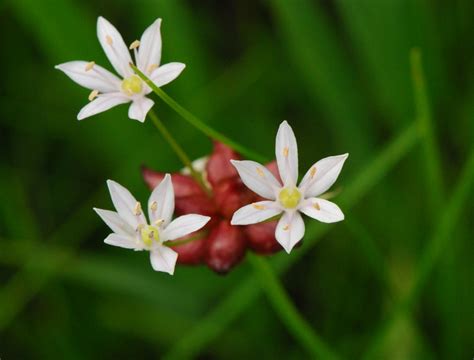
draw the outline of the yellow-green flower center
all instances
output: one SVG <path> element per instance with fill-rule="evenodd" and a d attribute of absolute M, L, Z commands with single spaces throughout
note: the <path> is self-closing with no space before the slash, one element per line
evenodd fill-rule
<path fill-rule="evenodd" d="M 150 225 L 145 225 L 140 231 L 141 238 L 143 242 L 147 247 L 151 247 L 153 244 L 153 242 L 159 242 L 160 240 L 159 233 L 158 229 L 154 226 Z"/>
<path fill-rule="evenodd" d="M 299 190 L 295 187 L 291 188 L 285 188 L 280 191 L 278 198 L 283 207 L 290 209 L 295 208 L 299 203 L 301 199 L 301 194 Z"/>
<path fill-rule="evenodd" d="M 123 80 L 121 85 L 122 91 L 126 94 L 130 96 L 132 95 L 141 93 L 143 88 L 142 83 L 142 81 L 137 75 L 133 75 Z"/>

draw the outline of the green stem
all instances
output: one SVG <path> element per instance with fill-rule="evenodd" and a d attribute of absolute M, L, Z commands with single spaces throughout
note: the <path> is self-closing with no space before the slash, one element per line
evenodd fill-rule
<path fill-rule="evenodd" d="M 204 122 L 195 116 L 183 107 L 158 87 L 142 72 L 133 64 L 129 64 L 135 72 L 153 91 L 157 95 L 179 115 L 190 124 L 210 138 L 217 140 L 227 145 L 245 156 L 256 160 L 262 162 L 266 161 L 266 158 L 236 142 L 205 124 Z"/>
<path fill-rule="evenodd" d="M 315 358 L 326 359 L 336 359 L 336 356 L 319 337 L 305 320 L 298 310 L 292 302 L 285 290 L 269 264 L 264 258 L 250 254 L 249 259 L 256 271 L 255 272 L 260 281 L 261 286 L 272 304 L 275 310 L 299 343 Z"/>
<path fill-rule="evenodd" d="M 162 135 L 179 158 L 184 165 L 188 168 L 192 176 L 199 184 L 205 192 L 209 194 L 209 190 L 203 181 L 202 177 L 194 168 L 190 159 L 184 150 L 175 139 L 166 127 L 153 110 L 150 110 L 148 114 L 152 121 L 155 126 Z"/>
<path fill-rule="evenodd" d="M 421 52 L 419 48 L 413 48 L 410 53 L 410 59 L 416 114 L 416 120 L 421 137 L 424 154 L 423 161 L 426 168 L 427 179 L 427 186 L 430 196 L 430 208 L 433 214 L 437 213 L 442 201 L 442 176 L 440 156 L 436 142 L 433 126 L 433 122 L 424 75 Z"/>

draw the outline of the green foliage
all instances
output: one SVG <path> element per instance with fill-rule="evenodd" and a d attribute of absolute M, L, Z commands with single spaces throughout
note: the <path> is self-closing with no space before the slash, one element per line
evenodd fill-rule
<path fill-rule="evenodd" d="M 0 358 L 62 358 L 66 359 L 143 358 L 318 358 L 461 359 L 472 357 L 474 322 L 468 318 L 474 308 L 472 223 L 474 168 L 474 100 L 472 48 L 474 6 L 470 0 L 442 1 L 410 0 L 287 0 L 204 2 L 177 0 L 101 1 L 57 0 L 13 0 L 0 3 L 0 37 L 2 41 L 0 103 Z M 212 142 L 167 106 L 178 100 L 183 114 L 212 134 L 217 131 L 249 153 L 271 158 L 277 125 L 287 118 L 297 134 L 302 170 L 324 155 L 351 153 L 337 184 L 342 192 L 335 200 L 347 214 L 345 223 L 330 225 L 308 222 L 303 247 L 265 259 L 249 256 L 238 268 L 223 278 L 203 267 L 177 267 L 175 277 L 153 272 L 145 255 L 109 247 L 102 242 L 108 231 L 91 207 L 111 208 L 104 180 L 111 178 L 129 187 L 137 197 L 145 199 L 148 192 L 140 176 L 140 164 L 171 172 L 183 166 L 149 119 L 144 125 L 127 119 L 125 105 L 80 122 L 74 119 L 89 94 L 52 67 L 69 60 L 91 60 L 110 68 L 95 36 L 95 20 L 101 14 L 120 28 L 127 43 L 134 41 L 157 16 L 163 18 L 163 61 L 183 61 L 188 67 L 177 80 L 163 89 L 171 98 L 154 98 L 159 119 L 193 159 L 208 154 Z"/>

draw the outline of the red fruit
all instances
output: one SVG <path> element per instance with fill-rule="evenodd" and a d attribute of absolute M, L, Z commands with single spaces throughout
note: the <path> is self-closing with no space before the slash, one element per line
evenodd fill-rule
<path fill-rule="evenodd" d="M 276 241 L 275 236 L 275 232 L 277 221 L 273 221 L 271 222 L 267 222 L 249 225 L 244 228 L 244 231 L 247 237 L 247 243 L 250 248 L 257 253 L 262 254 L 271 254 L 283 250 L 282 246 Z"/>
<path fill-rule="evenodd" d="M 242 231 L 239 227 L 231 226 L 227 220 L 223 220 L 212 230 L 207 241 L 207 253 L 205 257 L 205 261 L 210 268 L 216 272 L 222 274 L 226 273 L 241 261 L 244 256 L 246 248 L 246 242 Z"/>

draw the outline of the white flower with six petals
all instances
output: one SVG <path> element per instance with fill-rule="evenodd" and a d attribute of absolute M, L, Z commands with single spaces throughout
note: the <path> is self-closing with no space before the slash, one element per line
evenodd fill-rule
<path fill-rule="evenodd" d="M 285 120 L 280 126 L 276 138 L 276 156 L 279 173 L 283 184 L 281 184 L 265 166 L 253 161 L 231 161 L 237 170 L 244 184 L 251 190 L 260 196 L 269 200 L 256 202 L 241 208 L 234 213 L 231 224 L 236 225 L 247 225 L 261 222 L 283 213 L 276 227 L 276 239 L 288 253 L 304 236 L 305 226 L 300 212 L 321 222 L 330 223 L 344 220 L 344 215 L 337 205 L 327 200 L 318 197 L 329 189 L 335 182 L 349 154 L 328 157 L 316 162 L 305 175 L 299 185 L 296 186 L 298 178 L 298 153 L 296 139 L 292 129 Z"/>
<path fill-rule="evenodd" d="M 130 66 L 132 60 L 129 49 L 125 44 L 121 35 L 114 26 L 103 17 L 99 17 L 97 23 L 97 36 L 102 47 L 112 65 L 121 78 L 120 78 L 94 62 L 78 61 L 72 61 L 58 65 L 54 68 L 62 71 L 75 82 L 84 87 L 93 90 L 89 96 L 90 103 L 82 108 L 77 117 L 80 120 L 105 111 L 120 104 L 131 102 L 128 113 L 129 118 L 143 122 L 154 102 L 146 96 L 153 90 L 135 74 Z M 162 19 L 157 19 L 152 25 L 147 28 L 140 39 L 133 42 L 130 47 L 134 52 L 137 67 L 159 87 L 169 83 L 178 77 L 185 67 L 185 64 L 174 62 L 160 66 L 162 46 L 160 28 Z"/>
<path fill-rule="evenodd" d="M 172 220 L 175 203 L 173 186 L 171 181 L 171 177 L 168 173 L 161 183 L 153 190 L 148 201 L 148 212 L 150 224 L 146 220 L 140 204 L 126 188 L 110 179 L 107 182 L 112 200 L 117 212 L 94 208 L 97 213 L 113 232 L 103 241 L 107 244 L 138 251 L 145 250 L 150 251 L 151 264 L 154 270 L 173 274 L 178 254 L 169 247 L 164 245 L 164 242 L 175 240 L 200 229 L 209 221 L 211 217 L 194 214 L 184 215 Z"/>

